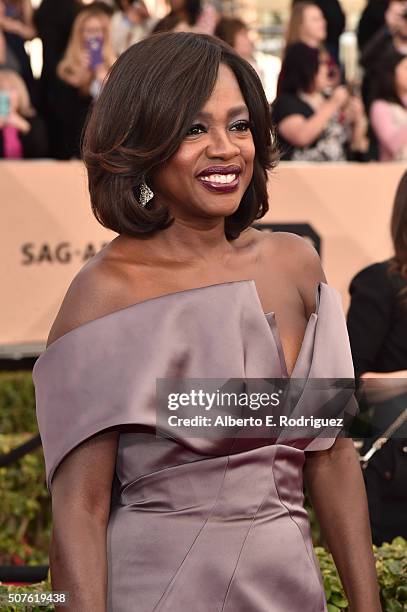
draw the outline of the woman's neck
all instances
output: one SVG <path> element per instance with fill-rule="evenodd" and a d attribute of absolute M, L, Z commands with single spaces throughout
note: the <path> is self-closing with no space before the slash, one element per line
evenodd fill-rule
<path fill-rule="evenodd" d="M 199 223 L 177 218 L 171 226 L 159 232 L 148 240 L 141 243 L 142 257 L 149 261 L 157 259 L 171 262 L 175 264 L 186 264 L 190 266 L 201 265 L 209 261 L 223 261 L 234 249 L 233 241 L 231 242 L 225 237 L 224 222 Z"/>
<path fill-rule="evenodd" d="M 309 105 L 314 108 L 319 106 L 323 100 L 323 96 L 319 91 L 315 91 L 313 92 L 299 92 L 298 97 Z"/>

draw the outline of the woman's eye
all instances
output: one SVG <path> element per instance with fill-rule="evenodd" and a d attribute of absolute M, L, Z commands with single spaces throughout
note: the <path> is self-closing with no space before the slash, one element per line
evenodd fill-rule
<path fill-rule="evenodd" d="M 187 132 L 187 136 L 193 135 L 197 135 L 205 131 L 205 127 L 201 124 L 196 124 L 192 126 L 191 127 Z"/>
<path fill-rule="evenodd" d="M 232 125 L 231 129 L 243 132 L 250 130 L 253 125 L 251 121 L 244 120 L 240 120 Z"/>

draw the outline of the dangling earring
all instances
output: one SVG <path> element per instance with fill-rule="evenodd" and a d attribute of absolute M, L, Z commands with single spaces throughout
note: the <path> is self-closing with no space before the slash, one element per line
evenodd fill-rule
<path fill-rule="evenodd" d="M 139 187 L 140 193 L 139 200 L 140 206 L 145 207 L 148 202 L 154 197 L 154 193 L 146 183 L 144 179 Z"/>

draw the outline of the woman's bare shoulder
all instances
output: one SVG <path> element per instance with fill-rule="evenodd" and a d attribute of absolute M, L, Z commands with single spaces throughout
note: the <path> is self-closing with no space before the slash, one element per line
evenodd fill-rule
<path fill-rule="evenodd" d="M 270 266 L 275 263 L 286 276 L 288 281 L 294 284 L 303 299 L 306 314 L 309 316 L 315 309 L 315 291 L 316 285 L 320 282 L 327 282 L 319 254 L 310 240 L 294 233 L 280 231 L 282 232 L 268 232 L 264 247 L 266 254 L 265 260 L 270 262 Z"/>
<path fill-rule="evenodd" d="M 56 317 L 52 325 L 47 341 L 47 347 L 61 336 L 86 323 L 115 311 L 127 305 L 126 293 L 129 288 L 128 278 L 124 270 L 114 260 L 107 256 L 96 256 L 85 265 L 75 276 L 69 286 Z"/>

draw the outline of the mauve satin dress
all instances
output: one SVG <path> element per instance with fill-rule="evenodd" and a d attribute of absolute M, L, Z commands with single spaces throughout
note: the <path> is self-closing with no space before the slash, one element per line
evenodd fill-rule
<path fill-rule="evenodd" d="M 274 313 L 263 312 L 254 280 L 241 280 L 179 291 L 135 304 L 82 325 L 54 341 L 37 360 L 33 372 L 38 423 L 45 457 L 47 486 L 51 494 L 53 474 L 66 455 L 87 438 L 111 426 L 132 425 L 141 427 L 120 433 L 107 537 L 108 581 L 108 612 L 324 612 L 328 611 L 319 567 L 313 548 L 308 516 L 303 505 L 303 469 L 306 451 L 325 450 L 334 444 L 335 436 L 309 438 L 304 449 L 283 442 L 235 445 L 232 452 L 218 440 L 192 439 L 178 440 L 155 436 L 156 379 L 176 375 L 187 378 L 289 378 Z M 340 293 L 321 281 L 316 287 L 316 308 L 310 317 L 291 378 L 354 378 L 353 364 Z M 352 392 L 347 410 L 355 412 L 356 399 Z"/>

